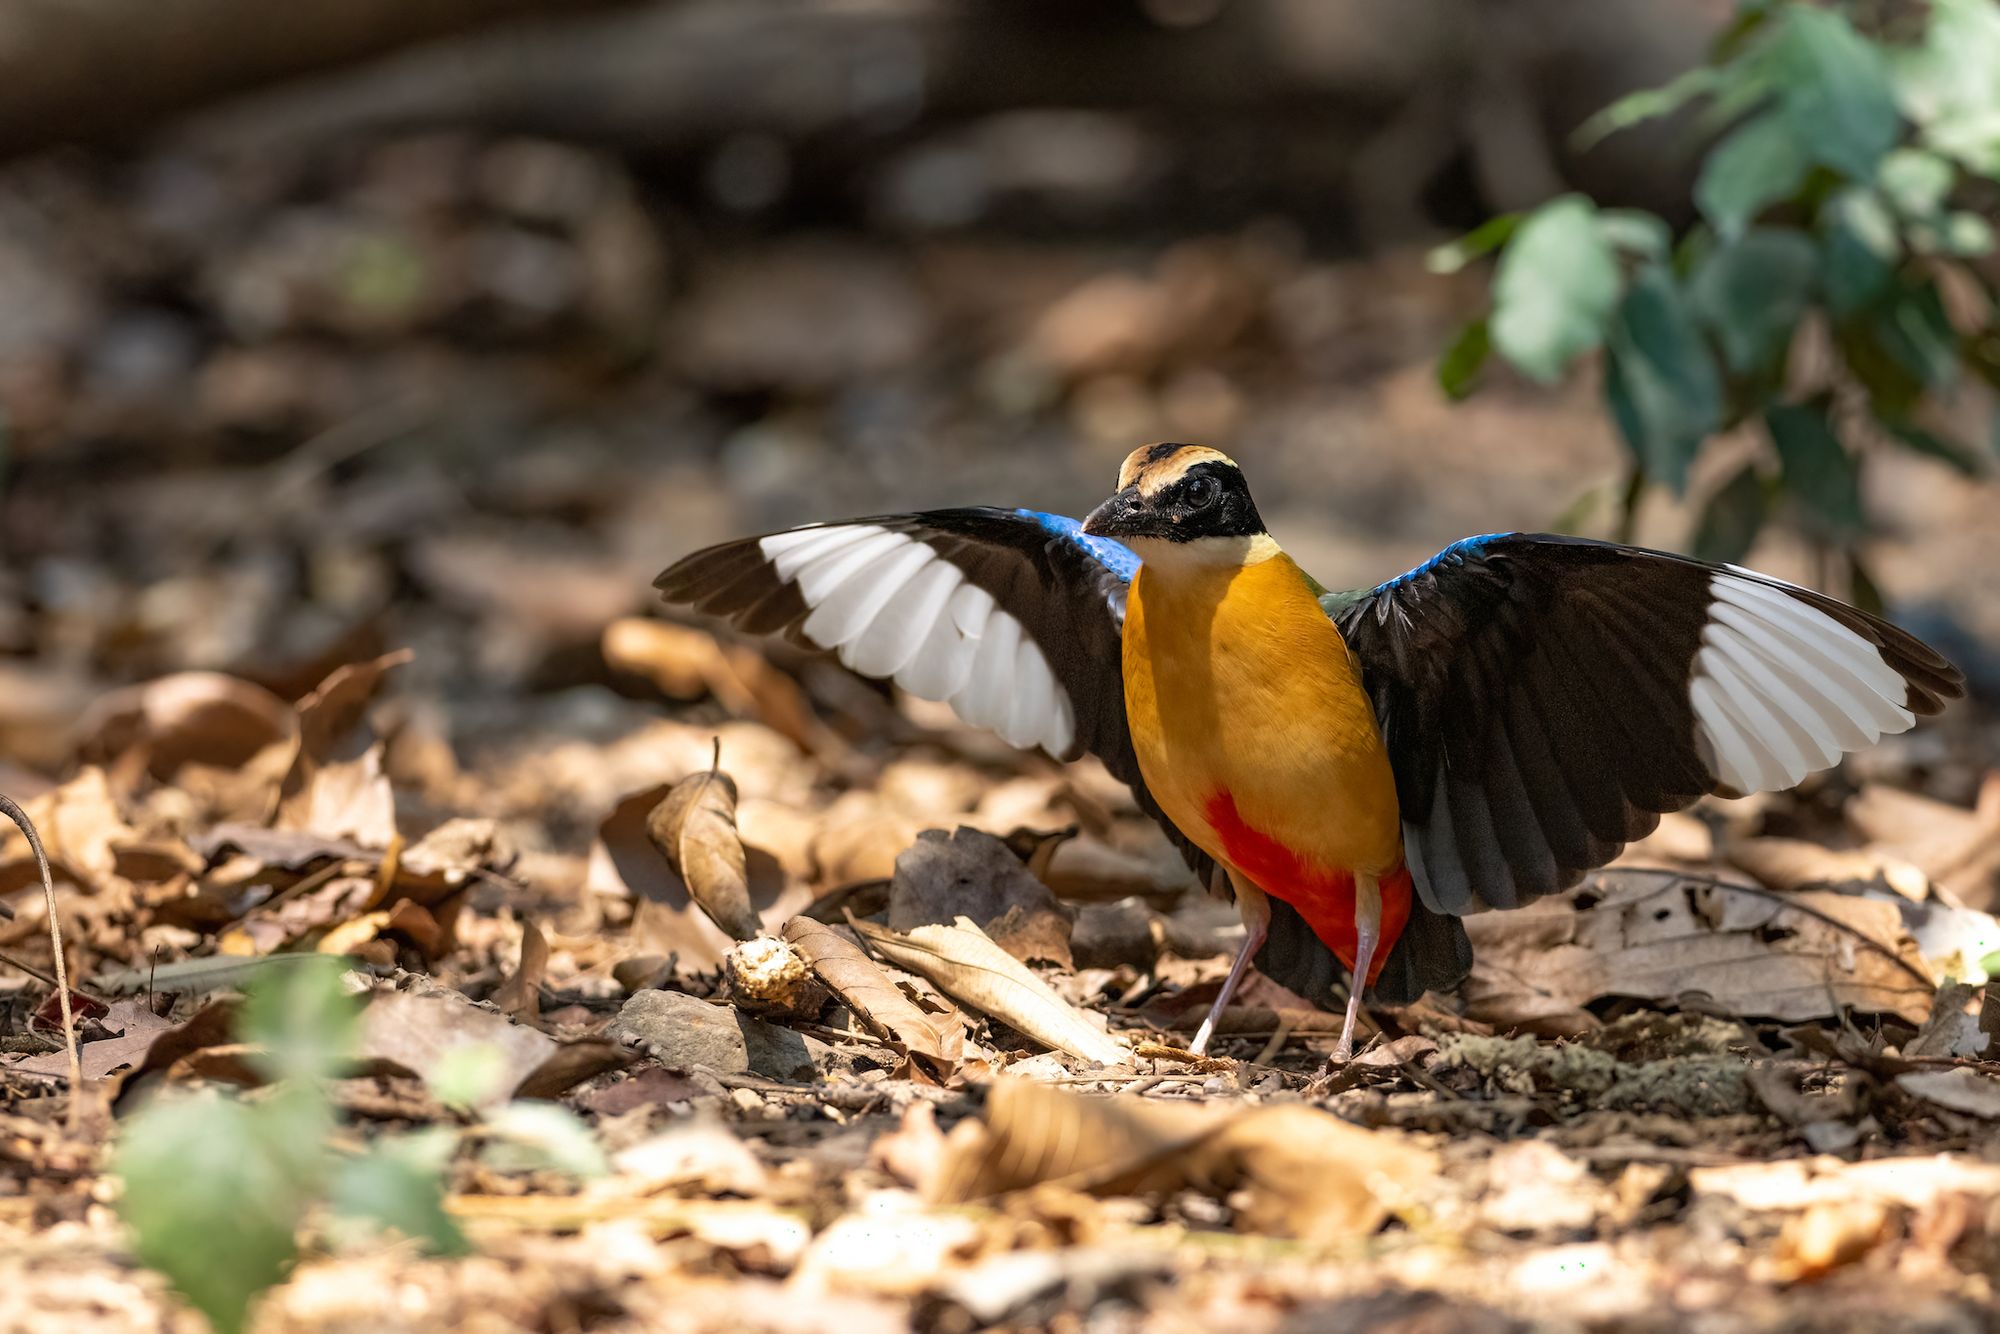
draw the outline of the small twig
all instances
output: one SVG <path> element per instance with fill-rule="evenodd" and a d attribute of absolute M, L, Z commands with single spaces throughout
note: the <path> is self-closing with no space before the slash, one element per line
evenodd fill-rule
<path fill-rule="evenodd" d="M 1256 1065 L 1269 1065 L 1292 1035 L 1293 1024 L 1289 1019 L 1281 1018 L 1274 1032 L 1252 1063 Z"/>
<path fill-rule="evenodd" d="M 36 966 L 5 952 L 0 952 L 0 962 L 5 964 L 53 988 L 58 985 L 55 977 Z"/>
<path fill-rule="evenodd" d="M 57 903 L 50 866 L 38 833 L 32 821 L 18 803 L 4 794 L 0 794 L 0 810 L 21 829 L 35 857 L 43 886 L 53 953 L 54 983 L 58 994 L 70 1075 L 70 1097 L 67 1114 L 72 1131 L 80 1126 L 83 1087 L 82 1070 L 70 997 Z"/>

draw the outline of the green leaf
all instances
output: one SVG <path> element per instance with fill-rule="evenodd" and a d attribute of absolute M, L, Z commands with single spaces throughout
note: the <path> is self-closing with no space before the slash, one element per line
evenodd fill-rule
<path fill-rule="evenodd" d="M 1571 151 L 1585 153 L 1608 136 L 1641 123 L 1671 115 L 1692 100 L 1716 90 L 1723 78 L 1723 71 L 1709 65 L 1700 65 L 1683 73 L 1664 86 L 1639 90 L 1622 96 L 1590 117 L 1570 136 Z"/>
<path fill-rule="evenodd" d="M 1824 402 L 1801 405 L 1778 404 L 1765 411 L 1765 424 L 1781 460 L 1785 486 L 1824 527 L 1841 536 L 1858 535 L 1866 526 L 1856 461 L 1836 436 L 1827 417 Z"/>
<path fill-rule="evenodd" d="M 1938 214 L 1954 183 L 1955 173 L 1950 163 L 1936 154 L 1915 148 L 1901 148 L 1890 153 L 1883 159 L 1877 174 L 1877 184 L 1882 193 L 1903 216 L 1914 219 L 1929 219 Z"/>
<path fill-rule="evenodd" d="M 1704 507 L 1691 542 L 1691 553 L 1696 559 L 1717 564 L 1741 562 L 1751 549 L 1768 515 L 1770 504 L 1769 489 L 1754 464 L 1746 464 L 1712 495 Z"/>
<path fill-rule="evenodd" d="M 1893 61 L 1897 95 L 1906 113 L 1921 127 L 1926 145 L 1989 177 L 2000 173 L 2000 82 L 1994 75 L 2000 67 L 2000 9 L 1990 0 L 1933 0 L 1925 38 L 1920 46 L 1897 53 Z"/>
<path fill-rule="evenodd" d="M 365 1154 L 344 1162 L 334 1180 L 330 1203 L 337 1216 L 377 1229 L 389 1229 L 425 1243 L 431 1251 L 446 1255 L 465 1255 L 472 1248 L 444 1206 L 444 1175 L 459 1137 L 449 1129 L 435 1128 L 379 1141 Z"/>
<path fill-rule="evenodd" d="M 1902 252 L 1895 221 L 1882 196 L 1869 189 L 1855 187 L 1841 191 L 1828 201 L 1821 215 L 1824 285 L 1829 310 L 1837 316 L 1849 315 L 1875 302 L 1889 291 Z"/>
<path fill-rule="evenodd" d="M 1719 373 L 1687 302 L 1665 265 L 1651 265 L 1641 271 L 1619 306 L 1608 336 L 1606 393 L 1613 415 L 1643 470 L 1678 493 L 1684 491 L 1689 467 L 1703 439 L 1721 424 L 1722 388 Z"/>
<path fill-rule="evenodd" d="M 261 976 L 252 984 L 244 1003 L 241 1021 L 243 1038 L 263 1049 L 253 1060 L 270 1078 L 316 1080 L 334 1076 L 354 1051 L 358 1033 L 359 1004 L 344 988 L 345 962 L 337 957 L 324 956 L 316 963 Z"/>
<path fill-rule="evenodd" d="M 1952 212 L 1944 220 L 1940 249 L 1951 255 L 1967 258 L 1983 257 L 1992 253 L 1996 245 L 1995 227 L 1984 216 L 1968 212 Z"/>
<path fill-rule="evenodd" d="M 1896 143 L 1903 125 L 1883 48 L 1862 37 L 1839 12 L 1801 5 L 1790 5 L 1768 51 L 1768 69 L 1776 90 L 1780 111 L 1810 159 L 1860 182 L 1872 179 L 1879 161 Z"/>
<path fill-rule="evenodd" d="M 1664 219 L 1653 213 L 1635 209 L 1603 209 L 1598 212 L 1598 224 L 1606 240 L 1612 247 L 1646 259 L 1661 260 L 1666 259 L 1672 240 L 1671 228 Z"/>
<path fill-rule="evenodd" d="M 1925 385 L 1933 389 L 1946 388 L 1956 380 L 1958 369 L 1958 339 L 1945 311 L 1937 284 L 1927 280 L 1900 289 L 1894 301 L 1874 318 L 1873 325 L 1881 346 L 1888 355 Z"/>
<path fill-rule="evenodd" d="M 1705 218 L 1725 237 L 1736 236 L 1769 205 L 1798 191 L 1810 166 L 1808 154 L 1788 119 L 1776 111 L 1766 111 L 1733 129 L 1706 157 L 1695 186 L 1695 202 Z"/>
<path fill-rule="evenodd" d="M 1520 225 L 1524 214 L 1511 212 L 1496 216 L 1455 241 L 1434 248 L 1426 255 L 1426 265 L 1430 272 L 1441 275 L 1456 273 L 1474 260 L 1505 245 Z"/>
<path fill-rule="evenodd" d="M 1495 306 L 1489 330 L 1493 347 L 1526 375 L 1546 384 L 1558 380 L 1572 360 L 1603 342 L 1606 321 L 1618 300 L 1619 276 L 1616 262 L 1597 225 L 1595 207 L 1581 195 L 1565 195 L 1542 206 L 1523 222 L 1501 257 L 1494 285 Z"/>
<path fill-rule="evenodd" d="M 112 1168 L 123 1184 L 118 1210 L 133 1233 L 134 1252 L 142 1262 L 160 1272 L 224 1334 L 243 1329 L 250 1300 L 286 1275 L 296 1256 L 295 1232 L 311 1198 L 310 1185 L 297 1174 L 297 1149 L 274 1138 L 268 1119 L 233 1098 L 206 1093 L 157 1099 L 124 1126 Z"/>
<path fill-rule="evenodd" d="M 492 1140 L 482 1158 L 497 1170 L 515 1172 L 549 1169 L 584 1178 L 600 1177 L 609 1173 L 609 1165 L 590 1128 L 566 1108 L 554 1103 L 527 1100 L 508 1103 L 487 1117 L 483 1127 Z"/>
<path fill-rule="evenodd" d="M 461 1110 L 479 1107 L 504 1097 L 511 1090 L 503 1087 L 509 1073 L 507 1056 L 497 1044 L 490 1042 L 465 1043 L 442 1052 L 425 1078 L 429 1091 L 443 1105 Z"/>
<path fill-rule="evenodd" d="M 1967 447 L 1902 420 L 1877 416 L 1879 423 L 1891 436 L 1915 452 L 1940 461 L 1965 476 L 1975 478 L 1984 476 L 1986 469 L 1983 459 Z"/>
<path fill-rule="evenodd" d="M 1730 370 L 1743 374 L 1769 365 L 1789 344 L 1793 332 L 1810 303 L 1819 264 L 1818 249 L 1804 233 L 1761 227 L 1711 251 L 1691 278 L 1689 294 L 1697 313 L 1718 341 Z"/>

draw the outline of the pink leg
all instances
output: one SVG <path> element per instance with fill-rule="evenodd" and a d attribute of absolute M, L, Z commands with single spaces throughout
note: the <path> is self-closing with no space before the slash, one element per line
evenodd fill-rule
<path fill-rule="evenodd" d="M 1267 899 L 1263 892 L 1232 871 L 1230 877 L 1235 889 L 1237 905 L 1246 929 L 1246 938 L 1226 978 L 1221 991 L 1188 1049 L 1197 1055 L 1204 1055 L 1209 1042 L 1244 973 L 1266 939 L 1271 915 Z"/>
<path fill-rule="evenodd" d="M 1328 1065 L 1344 1064 L 1352 1058 L 1353 1037 L 1363 993 L 1366 988 L 1374 954 L 1379 943 L 1382 917 L 1382 905 L 1378 879 L 1372 876 L 1357 875 L 1355 882 L 1355 915 L 1357 947 L 1349 1000 L 1340 1038 Z"/>

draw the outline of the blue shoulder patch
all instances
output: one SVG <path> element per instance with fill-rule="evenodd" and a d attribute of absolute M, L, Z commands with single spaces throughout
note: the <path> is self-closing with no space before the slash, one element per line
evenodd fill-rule
<path fill-rule="evenodd" d="M 1046 531 L 1073 544 L 1124 582 L 1129 583 L 1140 566 L 1140 557 L 1127 546 L 1110 538 L 1086 534 L 1078 520 L 1060 515 L 1023 508 L 1014 511 L 1020 516 L 1035 522 Z"/>
<path fill-rule="evenodd" d="M 1459 562 L 1467 558 L 1476 557 L 1495 541 L 1516 535 L 1511 532 L 1498 532 L 1467 537 L 1452 543 L 1420 565 L 1377 586 L 1376 592 L 1383 592 L 1434 571 L 1443 565 Z"/>

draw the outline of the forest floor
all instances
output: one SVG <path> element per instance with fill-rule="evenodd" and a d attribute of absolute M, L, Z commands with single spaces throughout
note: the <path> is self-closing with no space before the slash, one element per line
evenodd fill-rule
<path fill-rule="evenodd" d="M 230 997 L 297 954 L 341 955 L 366 998 L 357 1060 L 332 1087 L 342 1155 L 448 1129 L 447 1210 L 472 1249 L 449 1258 L 309 1215 L 301 1263 L 259 1306 L 255 1329 L 1493 1329 L 1991 1329 L 2000 1240 L 2000 1005 L 1978 983 L 2000 940 L 2000 727 L 1977 702 L 1781 796 L 1703 803 L 1565 899 L 1472 922 L 1480 963 L 1461 993 L 1371 1015 L 1371 1045 L 1322 1083 L 1335 1018 L 1254 980 L 1207 1062 L 1182 1051 L 1239 933 L 1103 771 L 1024 755 L 817 662 L 651 615 L 651 577 L 704 542 L 812 518 L 994 500 L 1078 511 L 1102 494 L 1127 448 L 1158 437 L 1230 442 L 1285 543 L 1328 584 L 1375 582 L 1469 531 L 1602 523 L 1621 460 L 1591 390 L 1494 385 L 1459 407 L 1437 395 L 1428 365 L 1478 291 L 1425 273 L 1419 253 L 1331 260 L 1282 227 L 1154 244 L 768 233 L 704 226 L 605 156 L 545 142 L 426 135 L 270 164 L 165 150 L 131 161 L 46 160 L 0 184 L 0 381 L 10 470 L 0 491 L 0 790 L 23 801 L 50 847 L 83 1029 L 84 1089 L 71 1092 L 45 981 L 0 967 L 0 1329 L 198 1328 L 130 1249 L 109 1164 L 118 1127 L 151 1099 L 217 1086 L 273 1101 Z M 1979 486 L 1900 458 L 1871 469 L 1879 578 L 1901 616 L 1991 683 L 2000 636 L 2000 536 Z M 813 960 L 823 993 L 800 998 L 720 975 L 730 945 L 647 834 L 648 814 L 716 755 L 736 795 L 685 856 L 741 861 L 758 924 Z M 24 842 L 0 835 L 1 952 L 45 973 L 49 926 Z M 538 1146 L 521 1111 L 551 1101 L 574 1115 Z M 1811 578 L 1806 552 L 1774 537 L 1758 564 Z M 1649 501 L 1645 535 L 1676 544 L 1686 511 Z"/>

